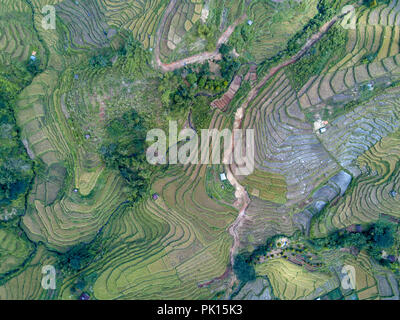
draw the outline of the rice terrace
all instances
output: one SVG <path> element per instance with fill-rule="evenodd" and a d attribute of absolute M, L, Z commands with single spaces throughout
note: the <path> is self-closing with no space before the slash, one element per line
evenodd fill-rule
<path fill-rule="evenodd" d="M 400 300 L 400 0 L 0 0 L 0 300 Z"/>

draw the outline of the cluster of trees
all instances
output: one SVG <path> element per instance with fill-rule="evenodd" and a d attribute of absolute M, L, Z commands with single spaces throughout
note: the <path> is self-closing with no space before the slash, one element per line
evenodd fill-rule
<path fill-rule="evenodd" d="M 224 79 L 212 79 L 206 75 L 205 74 L 201 75 L 198 74 L 192 71 L 186 76 L 186 81 L 190 84 L 190 88 L 194 89 L 193 92 L 199 91 L 201 90 L 205 90 L 209 92 L 218 93 L 227 88 L 229 82 Z"/>
<path fill-rule="evenodd" d="M 333 26 L 319 42 L 308 51 L 306 55 L 297 62 L 288 67 L 288 71 L 292 84 L 295 89 L 299 89 L 307 82 L 309 78 L 322 72 L 324 68 L 329 68 L 329 65 L 334 63 L 341 57 L 344 50 L 347 38 L 344 29 L 339 26 Z"/>
<path fill-rule="evenodd" d="M 183 72 L 189 72 L 184 80 L 182 73 L 176 72 L 163 74 L 158 89 L 161 95 L 161 101 L 165 109 L 176 115 L 181 116 L 191 110 L 193 126 L 200 129 L 207 128 L 211 118 L 211 111 L 209 106 L 210 100 L 208 94 L 203 96 L 198 94 L 199 91 L 206 90 L 210 92 L 220 87 L 224 87 L 224 84 L 215 80 L 210 79 L 207 75 L 208 71 L 196 73 L 193 71 L 187 69 Z"/>
<path fill-rule="evenodd" d="M 221 70 L 220 70 L 222 78 L 229 82 L 231 81 L 233 77 L 239 69 L 240 67 L 240 62 L 230 54 L 233 49 L 230 45 L 222 44 L 220 48 L 220 53 L 222 54 L 222 58 L 218 63 L 219 67 L 220 65 Z"/>
<path fill-rule="evenodd" d="M 186 113 L 190 108 L 192 111 L 192 117 L 195 128 L 207 128 L 211 117 L 211 111 L 209 105 L 211 101 L 216 95 L 220 94 L 226 90 L 234 74 L 240 66 L 232 62 L 231 58 L 224 56 L 224 60 L 220 62 L 221 68 L 221 73 L 224 77 L 216 78 L 211 76 L 208 63 L 194 66 L 188 66 L 180 70 L 176 70 L 173 72 L 165 73 L 161 78 L 159 83 L 158 90 L 161 95 L 161 101 L 164 108 L 175 114 L 179 114 Z"/>
<path fill-rule="evenodd" d="M 193 77 L 189 75 L 189 79 L 193 84 L 188 86 L 184 81 L 182 73 L 177 70 L 176 71 L 167 73 L 162 76 L 158 88 L 158 90 L 161 95 L 161 101 L 164 108 L 168 110 L 173 112 L 183 110 L 187 111 L 192 104 L 196 91 L 195 83 L 197 82 L 197 76 Z"/>
<path fill-rule="evenodd" d="M 62 254 L 59 258 L 59 262 L 62 269 L 67 273 L 73 274 L 79 271 L 88 263 L 85 262 L 93 256 L 90 250 L 90 246 L 83 243 L 79 243 L 81 244 L 76 245 L 69 249 L 66 253 Z"/>
<path fill-rule="evenodd" d="M 251 254 L 246 252 L 242 252 L 235 256 L 233 270 L 240 281 L 244 283 L 245 282 L 251 281 L 255 279 L 256 275 L 254 267 L 254 261 L 258 260 L 262 256 L 269 250 L 271 250 L 275 245 L 276 239 L 280 238 L 283 235 L 276 235 L 271 237 L 266 240 L 265 244 L 257 247 Z"/>
<path fill-rule="evenodd" d="M 283 59 L 283 58 L 292 56 L 296 54 L 304 45 L 309 38 L 314 34 L 318 32 L 322 25 L 332 19 L 334 15 L 340 13 L 341 8 L 342 8 L 340 0 L 319 0 L 317 7 L 318 13 L 311 19 L 308 22 L 303 28 L 303 29 L 299 31 L 288 41 L 286 49 L 281 51 L 274 56 L 264 61 L 260 66 L 259 70 L 262 72 L 266 72 L 272 65 L 277 63 Z M 356 3 L 355 0 L 347 4 Z"/>
<path fill-rule="evenodd" d="M 146 76 L 154 72 L 150 69 L 151 56 L 149 51 L 145 50 L 140 42 L 135 39 L 130 35 L 122 48 L 118 50 L 118 54 L 122 57 L 119 62 L 122 66 L 122 72 L 126 75 L 131 77 L 135 77 L 146 74 Z"/>
<path fill-rule="evenodd" d="M 251 41 L 253 40 L 255 33 L 253 29 L 255 27 L 250 25 L 246 23 L 240 26 L 236 27 L 234 31 L 229 39 L 229 45 L 237 49 L 239 53 L 243 49 L 250 45 L 251 45 Z"/>
<path fill-rule="evenodd" d="M 383 262 L 381 255 L 382 250 L 391 248 L 395 242 L 396 226 L 393 224 L 379 219 L 376 223 L 370 225 L 365 231 L 357 233 L 348 232 L 344 230 L 334 232 L 323 238 L 316 239 L 312 241 L 317 247 L 324 248 L 331 248 L 333 249 L 345 247 L 355 247 L 360 250 L 365 249 L 369 252 L 370 255 L 380 262 Z"/>
<path fill-rule="evenodd" d="M 196 130 L 207 129 L 209 126 L 211 120 L 211 116 L 210 103 L 209 98 L 208 98 L 204 96 L 198 96 L 196 99 L 194 104 L 193 104 L 191 116 L 192 118 L 192 124 Z"/>
<path fill-rule="evenodd" d="M 134 77 L 140 75 L 151 72 L 149 67 L 150 65 L 151 56 L 149 52 L 143 48 L 142 44 L 131 35 L 128 35 L 122 43 L 99 50 L 96 54 L 89 59 L 89 65 L 93 68 L 103 68 L 112 66 L 113 60 L 117 61 L 117 67 L 121 68 L 122 73 L 126 76 Z"/>
<path fill-rule="evenodd" d="M 74 275 L 89 265 L 98 256 L 103 254 L 102 243 L 103 239 L 101 237 L 97 237 L 93 242 L 87 243 L 82 242 L 75 245 L 70 248 L 66 253 L 58 254 L 57 269 L 62 271 L 66 275 Z M 92 280 L 92 275 L 89 279 L 81 277 L 77 282 L 74 289 L 79 289 L 81 290 L 85 287 L 88 280 Z"/>
<path fill-rule="evenodd" d="M 216 30 L 213 26 L 208 26 L 205 24 L 199 23 L 197 29 L 197 35 L 202 38 L 206 40 L 206 48 L 205 46 L 206 51 L 214 51 L 216 48 L 216 42 L 215 38 Z"/>
<path fill-rule="evenodd" d="M 119 171 L 122 176 L 127 182 L 130 189 L 131 200 L 135 200 L 142 196 L 148 191 L 151 175 L 157 167 L 148 163 L 146 159 L 146 140 L 147 128 L 145 127 L 143 118 L 133 109 L 126 112 L 119 117 L 109 120 L 106 126 L 106 136 L 100 149 L 100 153 L 104 160 L 107 167 Z"/>
<path fill-rule="evenodd" d="M 42 67 L 41 66 L 41 61 L 40 57 L 36 57 L 35 59 L 29 59 L 29 61 L 27 63 L 27 71 L 29 71 L 33 76 L 38 74 L 39 73 L 43 71 Z"/>
<path fill-rule="evenodd" d="M 304 27 L 303 29 L 299 31 L 288 41 L 287 48 L 287 55 L 291 56 L 298 52 L 304 44 L 308 38 L 312 36 L 314 33 L 318 32 L 321 26 L 326 22 L 330 20 L 334 16 L 336 12 L 335 7 L 333 2 L 337 2 L 339 1 L 324 0 L 320 0 L 317 6 L 318 12 Z"/>
<path fill-rule="evenodd" d="M 248 256 L 242 253 L 235 255 L 234 261 L 233 270 L 239 281 L 243 283 L 254 280 L 256 277 L 256 275 L 254 267 L 251 261 Z"/>
<path fill-rule="evenodd" d="M 20 196 L 28 191 L 33 175 L 33 164 L 27 155 L 23 145 L 21 144 L 19 133 L 14 116 L 14 106 L 16 97 L 23 87 L 29 84 L 33 76 L 28 70 L 27 65 L 16 63 L 11 64 L 13 65 L 0 66 L 0 205 L 7 205 Z"/>
<path fill-rule="evenodd" d="M 211 76 L 208 62 L 194 67 L 188 66 L 180 70 L 176 70 L 173 72 L 166 73 L 161 77 L 158 89 L 161 95 L 161 100 L 164 107 L 171 111 L 175 111 L 179 109 L 186 109 L 193 105 L 197 93 L 206 91 L 209 95 L 217 94 L 226 89 L 229 83 L 226 79 L 220 78 L 213 79 Z"/>
<path fill-rule="evenodd" d="M 96 68 L 101 68 L 108 67 L 112 65 L 111 59 L 114 53 L 112 49 L 110 48 L 109 48 L 101 50 L 101 51 L 89 59 L 89 63 L 91 67 Z"/>

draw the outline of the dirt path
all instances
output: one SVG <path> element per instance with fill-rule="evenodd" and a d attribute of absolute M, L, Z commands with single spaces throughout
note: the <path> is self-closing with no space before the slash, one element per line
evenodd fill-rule
<path fill-rule="evenodd" d="M 229 228 L 229 233 L 233 236 L 234 240 L 233 246 L 231 247 L 230 254 L 231 265 L 233 265 L 234 254 L 240 243 L 239 236 L 237 230 L 242 224 L 246 218 L 245 211 L 250 203 L 250 199 L 245 188 L 241 185 L 232 172 L 232 167 L 234 164 L 230 165 L 226 165 L 227 179 L 235 189 L 235 196 L 237 200 L 235 203 L 235 206 L 239 207 L 239 214 L 237 218 L 234 222 Z M 233 129 L 240 129 L 241 127 L 242 120 L 244 116 L 244 108 L 239 108 L 235 114 L 235 119 Z M 234 149 L 234 141 L 232 136 L 230 149 L 232 154 L 227 156 L 232 156 Z M 228 163 L 226 158 L 224 163 Z"/>
<path fill-rule="evenodd" d="M 199 63 L 213 59 L 215 60 L 219 60 L 222 58 L 219 50 L 222 44 L 226 43 L 238 24 L 242 23 L 246 18 L 248 14 L 244 14 L 235 21 L 232 25 L 228 27 L 226 31 L 221 35 L 216 44 L 216 50 L 213 52 L 205 52 L 198 54 L 167 64 L 162 62 L 160 56 L 160 47 L 162 35 L 168 15 L 170 14 L 176 4 L 176 0 L 171 0 L 167 8 L 161 21 L 160 26 L 157 31 L 156 35 L 155 58 L 157 66 L 164 72 L 173 71 L 177 69 L 183 68 L 185 66 L 190 64 Z"/>

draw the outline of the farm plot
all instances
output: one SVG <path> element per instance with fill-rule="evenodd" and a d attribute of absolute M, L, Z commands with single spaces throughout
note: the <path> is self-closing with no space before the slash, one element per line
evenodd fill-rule
<path fill-rule="evenodd" d="M 31 55 L 33 51 L 36 51 L 38 56 L 43 56 L 45 52 L 43 47 L 36 35 L 32 25 L 32 13 L 27 3 L 21 0 L 2 3 L 0 10 L 0 61 L 7 59 L 11 59 L 14 61 L 26 62 Z"/>
<path fill-rule="evenodd" d="M 30 254 L 33 250 L 33 246 L 25 239 L 20 237 L 16 234 L 16 230 L 10 229 L 0 228 L 0 274 L 5 274 L 10 271 L 15 270 L 19 266 L 28 258 Z"/>
<path fill-rule="evenodd" d="M 251 23 L 251 28 L 250 43 L 246 44 L 243 48 L 236 48 L 239 54 L 251 57 L 253 61 L 260 62 L 275 55 L 286 47 L 286 42 L 312 18 L 317 12 L 317 1 L 313 0 L 300 1 L 302 2 L 288 1 L 252 1 L 248 8 L 248 16 Z"/>
<path fill-rule="evenodd" d="M 333 281 L 331 276 L 328 274 L 313 272 L 312 273 L 307 271 L 303 268 L 283 259 L 275 259 L 264 263 L 256 265 L 256 274 L 262 276 L 267 276 L 271 283 L 274 295 L 280 299 L 287 300 L 307 299 L 309 295 L 312 295 L 319 288 L 321 293 L 327 292 L 327 286 L 330 290 L 331 285 L 325 285 Z"/>
<path fill-rule="evenodd" d="M 225 229 L 233 219 L 234 213 L 230 208 L 219 205 L 207 196 L 203 185 L 205 180 L 194 172 L 195 176 L 178 168 L 173 168 L 163 176 L 156 179 L 153 188 L 160 197 L 156 200 L 143 200 L 132 209 L 128 208 L 115 220 L 104 229 L 104 244 L 113 249 L 99 261 L 97 268 L 101 269 L 100 275 L 94 286 L 94 292 L 97 298 L 143 299 L 210 298 L 212 294 L 207 287 L 200 288 L 198 285 L 223 274 L 229 262 L 229 251 L 231 240 Z M 68 292 L 67 286 L 64 290 Z"/>
<path fill-rule="evenodd" d="M 399 53 L 399 43 L 398 39 L 399 35 L 400 15 L 400 4 L 398 0 L 392 0 L 389 4 L 384 4 L 371 8 L 362 7 L 357 13 L 356 29 L 348 31 L 349 36 L 347 46 L 348 54 L 331 70 L 344 69 L 353 66 L 383 59 L 395 55 Z"/>
<path fill-rule="evenodd" d="M 97 273 L 98 277 L 93 287 L 95 298 L 102 299 L 206 299 L 213 297 L 213 293 L 205 283 L 224 274 L 229 263 L 229 253 L 232 241 L 226 230 L 237 214 L 231 204 L 232 199 L 221 193 L 220 199 L 208 195 L 210 183 L 206 165 L 184 167 L 172 166 L 164 174 L 154 177 L 151 191 L 159 195 L 155 200 L 150 195 L 133 206 L 122 205 L 102 230 L 101 237 L 102 246 L 107 249 L 102 256 L 85 270 L 85 274 Z M 67 300 L 75 275 L 64 282 L 60 295 Z M 221 118 L 215 125 L 221 125 L 225 122 Z M 223 168 L 215 168 L 217 173 Z"/>
<path fill-rule="evenodd" d="M 398 131 L 383 138 L 359 156 L 356 163 L 360 170 L 360 175 L 351 191 L 336 205 L 330 208 L 323 217 L 314 226 L 314 232 L 321 234 L 325 233 L 337 228 L 343 228 L 353 224 L 357 224 L 370 223 L 378 220 L 381 214 L 386 214 L 392 216 L 399 217 L 398 211 L 400 203 L 398 194 L 400 193 L 399 186 L 400 179 L 398 169 L 400 139 Z"/>
<path fill-rule="evenodd" d="M 144 46 L 146 48 L 154 48 L 155 34 L 157 28 L 168 1 L 162 0 L 151 0 L 145 1 L 131 0 L 127 1 L 121 0 L 116 1 L 104 0 L 95 0 L 105 18 L 108 25 L 114 28 L 129 30 L 136 40 L 140 41 Z"/>
<path fill-rule="evenodd" d="M 205 179 L 205 187 L 207 194 L 210 198 L 232 204 L 235 200 L 234 193 L 234 189 L 227 180 L 221 181 L 221 174 L 225 174 L 224 169 L 221 165 L 214 165 L 209 167 L 208 167 L 206 172 Z"/>
<path fill-rule="evenodd" d="M 378 281 L 376 279 L 376 272 L 375 268 L 372 264 L 369 257 L 365 252 L 361 252 L 357 258 L 352 258 L 348 257 L 345 261 L 345 264 L 353 266 L 355 269 L 356 281 L 354 290 L 359 300 L 375 300 L 380 298 L 379 295 Z M 382 281 L 386 280 L 385 276 L 381 275 L 378 279 L 381 278 L 380 283 L 381 288 L 382 286 Z M 388 282 L 389 289 L 390 291 L 390 286 Z"/>
<path fill-rule="evenodd" d="M 255 128 L 255 160 L 257 169 L 279 174 L 285 177 L 287 186 L 287 192 L 286 196 L 289 205 L 306 198 L 313 189 L 337 169 L 337 165 L 326 151 L 313 133 L 312 126 L 305 121 L 305 117 L 298 104 L 295 93 L 291 87 L 287 78 L 281 72 L 272 84 L 259 94 L 256 100 L 252 103 L 251 108 L 246 114 L 244 121 L 246 128 Z"/>
<path fill-rule="evenodd" d="M 125 103 L 133 98 L 130 94 L 120 95 L 130 89 L 141 99 L 138 88 L 141 84 L 121 83 L 117 87 L 111 73 L 107 78 L 107 72 L 69 69 L 64 66 L 80 64 L 81 54 L 65 60 L 58 55 L 57 38 L 49 34 L 43 34 L 50 44 L 49 71 L 41 74 L 22 93 L 17 112 L 17 120 L 35 158 L 44 162 L 36 179 L 28 201 L 28 211 L 22 222 L 22 226 L 32 240 L 45 242 L 48 247 L 63 252 L 72 246 L 82 242 L 90 242 L 100 231 L 104 238 L 105 254 L 86 270 L 99 275 L 94 287 L 94 295 L 99 298 L 161 298 L 162 293 L 169 292 L 169 298 L 210 298 L 212 294 L 208 287 L 199 288 L 198 284 L 206 282 L 224 273 L 229 262 L 229 250 L 232 240 L 225 230 L 235 217 L 235 211 L 230 204 L 233 199 L 212 200 L 207 194 L 205 180 L 206 166 L 196 166 L 169 172 L 154 184 L 153 188 L 160 196 L 157 201 L 145 199 L 132 209 L 122 204 L 127 197 L 122 179 L 105 169 L 94 152 L 101 141 L 102 117 L 113 116 L 132 106 Z M 70 287 L 73 283 L 75 275 L 63 283 L 61 297 L 70 299 Z M 42 294 L 32 289 L 37 296 Z M 143 104 L 138 101 L 138 108 Z"/>
<path fill-rule="evenodd" d="M 245 9 L 244 0 L 232 1 L 221 1 L 211 0 L 206 2 L 198 0 L 185 0 L 176 2 L 174 6 L 169 10 L 163 20 L 165 20 L 160 30 L 160 56 L 163 61 L 169 63 L 192 56 L 197 54 L 201 55 L 204 51 L 211 52 L 215 51 L 215 44 L 219 36 L 230 27 L 243 14 Z"/>
<path fill-rule="evenodd" d="M 68 121 L 63 111 L 65 95 L 70 86 L 70 78 L 61 76 L 65 69 L 64 63 L 69 64 L 58 56 L 57 33 L 47 33 L 42 30 L 44 38 L 49 46 L 50 57 L 49 62 L 50 71 L 46 71 L 35 78 L 31 85 L 24 89 L 19 99 L 16 114 L 17 122 L 21 129 L 22 138 L 26 140 L 29 147 L 32 151 L 32 156 L 41 161 L 42 165 L 34 182 L 33 190 L 28 199 L 27 214 L 23 217 L 22 226 L 29 236 L 36 241 L 45 241 L 50 248 L 64 251 L 74 244 L 92 239 L 120 202 L 124 201 L 125 195 L 121 190 L 123 186 L 122 180 L 113 173 L 107 172 L 102 173 L 102 165 L 97 155 L 89 148 L 90 144 L 82 144 L 83 138 Z M 75 55 L 69 63 L 73 64 L 80 59 L 81 55 Z M 41 11 L 40 3 L 36 4 L 35 10 Z M 78 192 L 77 187 L 82 189 L 82 193 Z"/>
<path fill-rule="evenodd" d="M 276 203 L 283 204 L 286 202 L 286 185 L 285 178 L 278 174 L 274 174 L 264 171 L 259 170 L 255 170 L 251 175 L 245 177 L 241 184 L 248 187 L 250 192 L 248 193 L 263 200 L 271 201 Z"/>
<path fill-rule="evenodd" d="M 246 218 L 239 229 L 240 247 L 250 249 L 265 243 L 266 239 L 277 234 L 292 234 L 298 228 L 293 224 L 292 216 L 296 211 L 301 210 L 312 193 L 317 187 L 328 180 L 332 174 L 338 171 L 339 167 L 314 134 L 312 127 L 308 122 L 297 101 L 295 92 L 291 87 L 289 81 L 281 71 L 258 95 L 250 105 L 243 121 L 243 128 L 255 128 L 255 157 L 256 175 L 265 176 L 259 181 L 254 179 L 250 176 L 242 180 L 250 193 L 255 189 L 257 184 L 264 183 L 263 186 L 268 185 L 265 175 L 272 175 L 279 178 L 279 190 L 274 193 L 280 197 L 273 199 L 269 198 L 265 200 L 255 197 L 246 210 Z"/>
<path fill-rule="evenodd" d="M 29 264 L 21 273 L 14 277 L 4 284 L 0 286 L 0 300 L 47 300 L 56 298 L 55 291 L 51 290 L 44 290 L 41 284 L 43 276 L 42 269 L 44 265 L 51 265 L 56 262 L 56 258 L 46 250 L 43 245 L 39 245 L 35 254 Z"/>
<path fill-rule="evenodd" d="M 17 120 L 22 130 L 22 136 L 26 138 L 36 157 L 41 159 L 44 165 L 43 172 L 37 176 L 32 192 L 29 197 L 29 202 L 27 213 L 23 219 L 23 227 L 33 239 L 45 241 L 54 248 L 61 249 L 73 245 L 88 236 L 83 229 L 85 225 L 90 229 L 89 234 L 94 235 L 103 222 L 101 205 L 101 201 L 106 201 L 104 209 L 108 215 L 113 202 L 119 198 L 109 193 L 114 188 L 121 188 L 121 183 L 115 176 L 106 174 L 104 178 L 108 182 L 103 182 L 103 187 L 94 188 L 94 186 L 87 188 L 84 193 L 88 194 L 91 188 L 95 189 L 92 196 L 97 201 L 97 206 L 89 209 L 88 199 L 78 197 L 73 191 L 73 186 L 67 188 L 67 200 L 63 191 L 66 172 L 74 172 L 73 167 L 77 168 L 74 176 L 77 182 L 82 180 L 78 177 L 87 171 L 87 164 L 88 156 L 84 153 L 82 148 L 70 149 L 80 144 L 67 142 L 74 138 L 71 128 L 66 125 L 66 121 L 62 113 L 59 92 L 50 93 L 50 99 L 46 98 L 49 94 L 48 90 L 55 84 L 54 79 L 58 76 L 54 73 L 43 74 L 34 81 L 22 94 L 17 112 Z M 57 233 L 63 229 L 62 233 L 67 233 L 75 226 L 82 229 L 76 233 L 63 236 Z M 49 104 L 42 104 L 47 100 Z M 111 189 L 106 191 L 105 186 Z M 68 165 L 62 160 L 67 160 Z M 95 166 L 100 164 L 94 162 Z"/>
<path fill-rule="evenodd" d="M 399 101 L 398 99 L 399 89 L 395 88 L 386 94 L 376 97 L 371 101 L 360 106 L 344 115 L 339 117 L 333 121 L 328 129 L 320 138 L 326 148 L 337 160 L 342 166 L 351 172 L 356 176 L 360 173 L 355 163 L 356 158 L 375 144 L 382 138 L 395 131 L 399 126 Z"/>
<path fill-rule="evenodd" d="M 174 7 L 166 18 L 166 22 L 164 26 L 160 43 L 160 48 L 161 58 L 166 61 L 169 57 L 184 39 L 186 34 L 192 29 L 194 24 L 200 19 L 203 4 L 202 1 L 192 0 L 187 0 L 183 1 L 179 1 Z M 183 48 L 179 49 L 183 51 Z M 188 51 L 187 55 L 189 55 Z"/>
<path fill-rule="evenodd" d="M 258 246 L 265 244 L 266 240 L 271 237 L 278 234 L 292 235 L 297 228 L 293 223 L 291 215 L 292 210 L 289 206 L 281 205 L 268 201 L 266 201 L 256 198 L 251 201 L 249 206 L 246 210 L 246 215 L 247 217 L 243 222 L 238 232 L 240 240 L 240 247 L 251 251 Z"/>
<path fill-rule="evenodd" d="M 66 36 L 70 42 L 73 49 L 89 49 L 105 47 L 109 45 L 109 40 L 113 34 L 110 27 L 107 24 L 104 16 L 95 0 L 81 1 L 66 0 L 56 5 L 56 11 L 58 16 L 65 26 L 68 33 Z"/>

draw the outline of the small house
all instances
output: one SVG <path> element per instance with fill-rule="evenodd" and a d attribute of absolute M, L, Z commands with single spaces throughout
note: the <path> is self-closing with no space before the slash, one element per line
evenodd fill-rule
<path fill-rule="evenodd" d="M 35 61 L 36 60 L 36 56 L 37 52 L 35 51 L 34 51 L 31 53 L 30 60 Z"/>
<path fill-rule="evenodd" d="M 84 292 L 80 295 L 79 300 L 90 300 L 90 295 L 88 293 Z"/>
<path fill-rule="evenodd" d="M 363 230 L 362 225 L 358 224 L 354 224 L 349 226 L 345 229 L 349 232 L 354 233 L 361 233 Z"/>
<path fill-rule="evenodd" d="M 223 181 L 227 180 L 226 174 L 225 173 L 221 173 L 220 176 L 221 181 Z"/>

